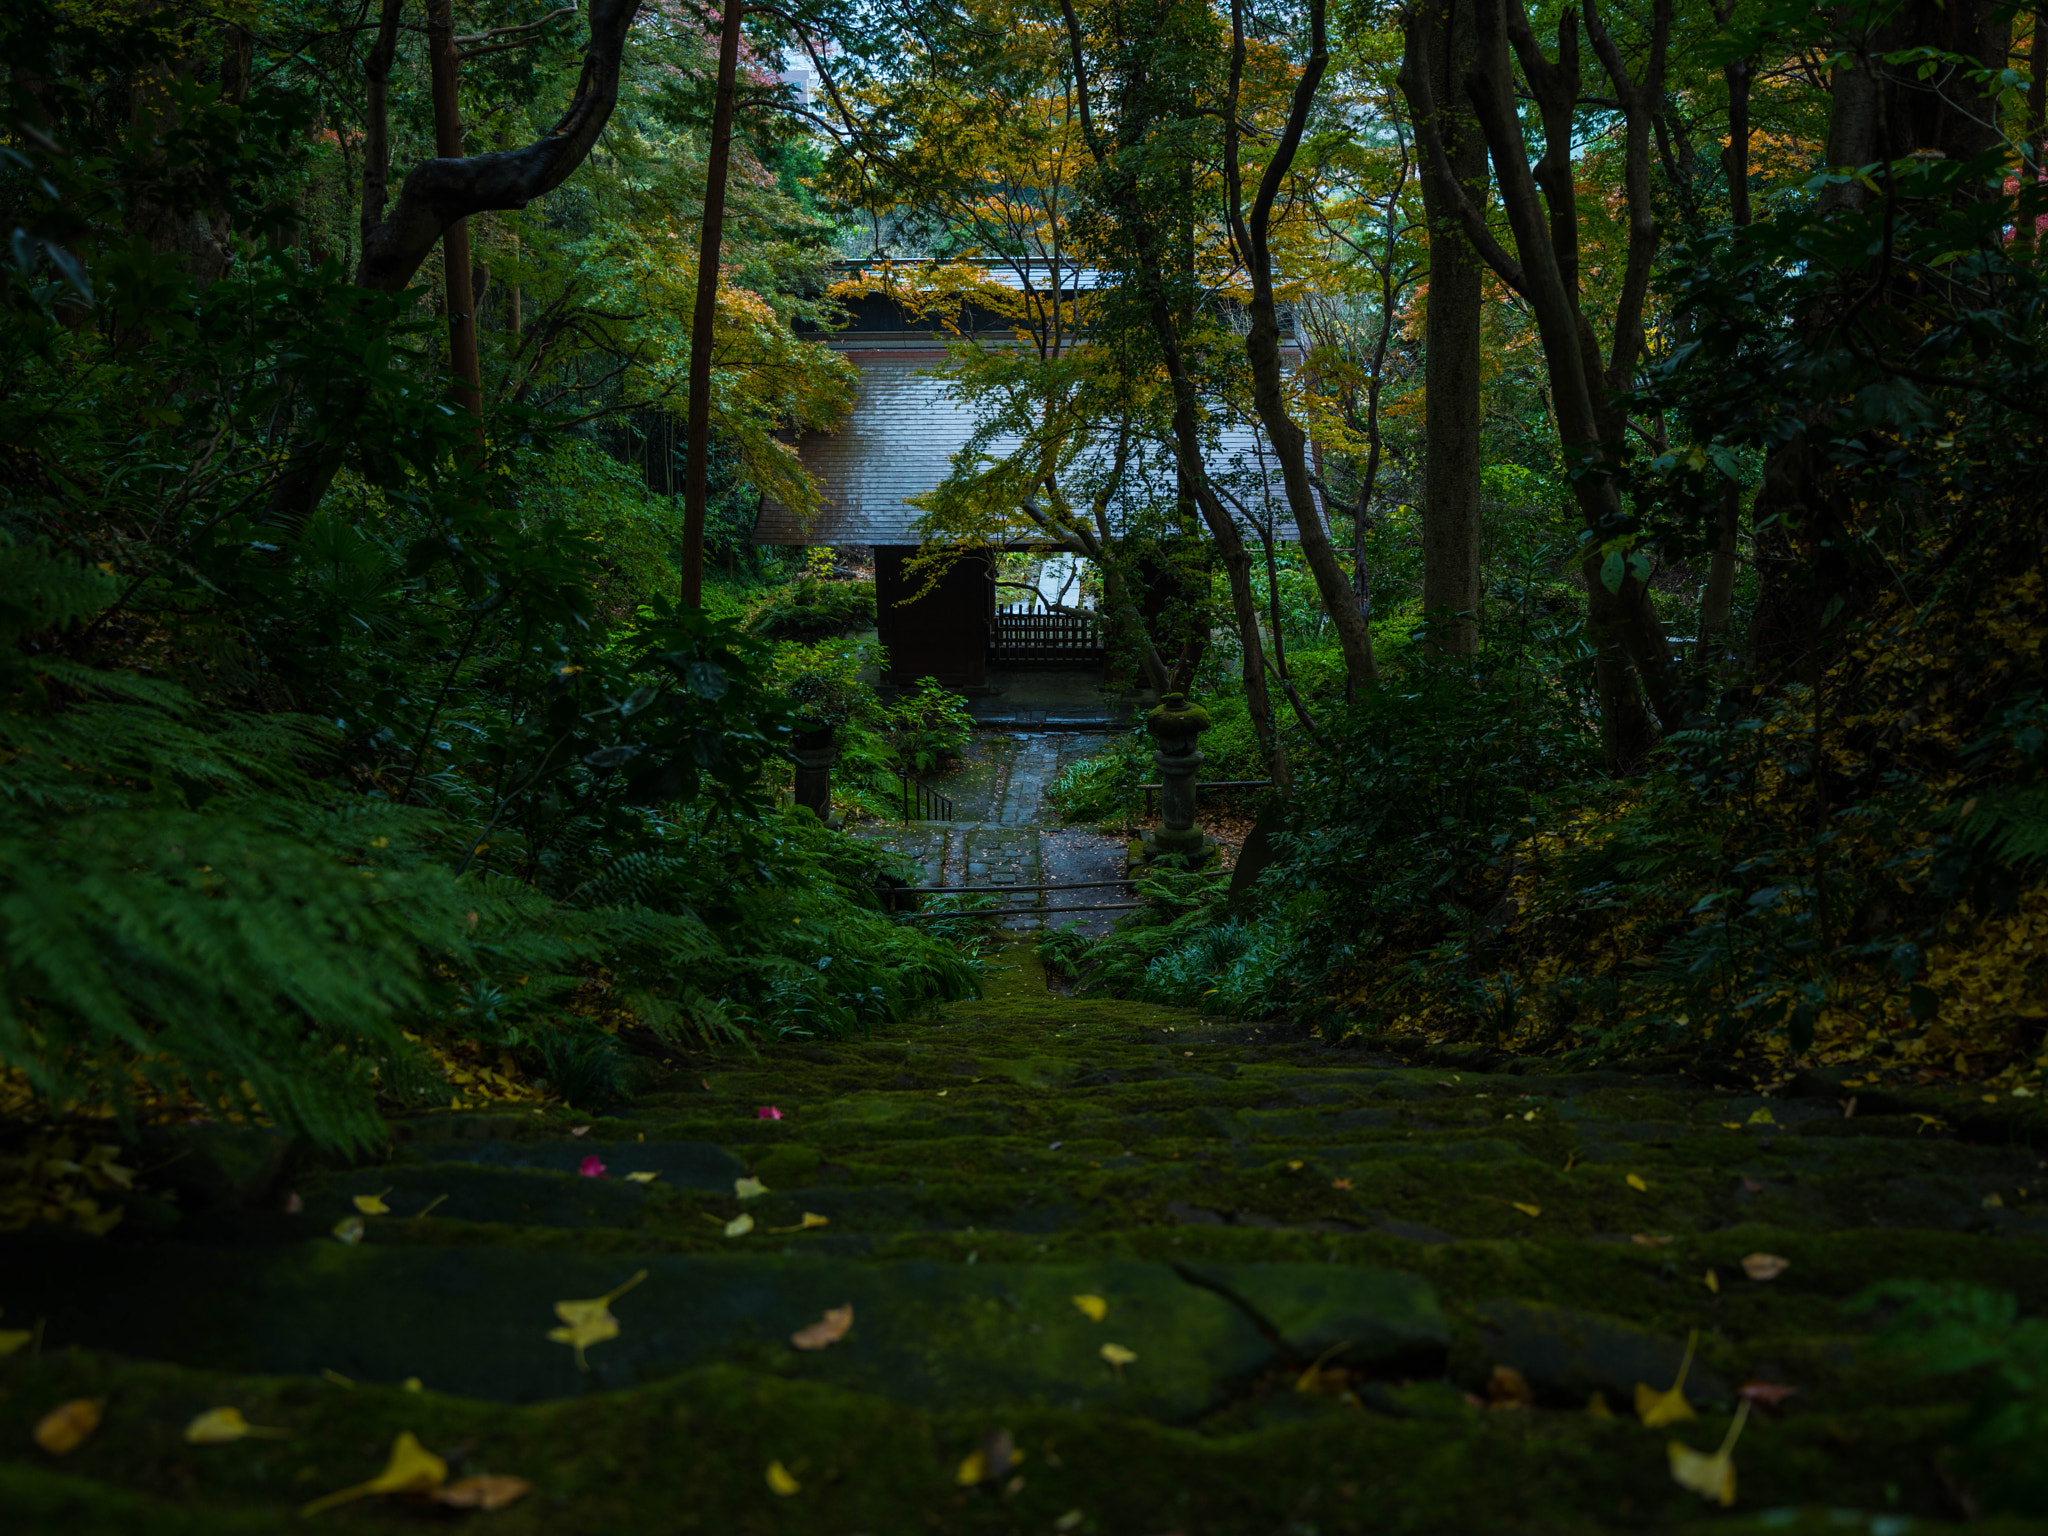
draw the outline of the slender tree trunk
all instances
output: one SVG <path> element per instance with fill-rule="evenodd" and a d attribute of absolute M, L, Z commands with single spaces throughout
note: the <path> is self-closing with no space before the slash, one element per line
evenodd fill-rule
<path fill-rule="evenodd" d="M 1310 51 L 1291 97 L 1289 115 L 1266 166 L 1249 212 L 1245 212 L 1239 160 L 1238 92 L 1246 55 L 1242 0 L 1232 0 L 1233 48 L 1230 91 L 1224 115 L 1225 171 L 1233 233 L 1252 280 L 1246 353 L 1253 377 L 1254 405 L 1279 462 L 1284 490 L 1303 553 L 1338 638 L 1350 692 L 1363 693 L 1377 682 L 1370 635 L 1354 591 L 1330 540 L 1309 475 L 1306 434 L 1287 409 L 1269 235 L 1272 210 L 1296 156 L 1328 58 L 1323 0 L 1310 0 Z"/>
<path fill-rule="evenodd" d="M 685 510 L 681 589 L 682 602 L 692 607 L 701 605 L 704 532 L 708 495 L 708 456 L 712 352 L 734 105 L 736 72 L 743 12 L 740 0 L 728 0 L 720 34 L 717 75 L 698 256 L 698 281 L 693 313 L 688 381 Z"/>
<path fill-rule="evenodd" d="M 1286 751 L 1277 729 L 1260 626 L 1259 602 L 1251 578 L 1252 561 L 1240 530 L 1208 481 L 1196 425 L 1196 390 L 1181 353 L 1178 335 L 1162 298 L 1154 303 L 1154 320 L 1174 392 L 1173 433 L 1177 456 L 1224 568 L 1240 642 L 1247 707 L 1257 737 L 1267 757 L 1274 783 L 1284 790 L 1290 782 Z"/>
<path fill-rule="evenodd" d="M 1429 284 L 1425 311 L 1424 488 L 1422 503 L 1423 597 L 1425 612 L 1447 620 L 1435 633 L 1444 647 L 1455 654 L 1476 651 L 1480 634 L 1471 616 L 1480 607 L 1480 444 L 1483 263 L 1460 230 L 1454 191 L 1425 157 L 1420 177 L 1429 232 Z M 1486 144 L 1466 101 L 1463 81 L 1476 62 L 1475 0 L 1424 0 L 1408 17 L 1416 69 L 1426 73 L 1434 121 L 1456 189 L 1482 209 L 1487 197 Z M 1419 89 L 1408 94 L 1410 112 L 1420 121 Z"/>
<path fill-rule="evenodd" d="M 1705 589 L 1702 595 L 1693 654 L 1694 665 L 1704 665 L 1714 643 L 1729 621 L 1737 568 L 1741 493 L 1732 483 L 1724 489 Z M 1754 58 L 1730 59 L 1723 71 L 1729 98 L 1729 140 L 1722 157 L 1729 190 L 1732 223 L 1739 228 L 1751 223 L 1750 186 L 1750 121 L 1749 104 Z M 1732 10 L 1731 0 L 1718 0 L 1716 17 L 1725 28 Z"/>
<path fill-rule="evenodd" d="M 1196 423 L 1197 390 L 1182 353 L 1179 329 L 1166 292 L 1167 273 L 1157 207 L 1146 205 L 1132 176 L 1114 199 L 1118 214 L 1134 238 L 1141 281 L 1149 288 L 1149 312 L 1155 338 L 1174 396 L 1172 440 L 1186 493 L 1193 496 L 1223 563 L 1243 652 L 1243 676 L 1248 712 L 1277 787 L 1285 793 L 1290 780 L 1285 748 L 1276 727 L 1259 624 L 1259 610 L 1250 575 L 1251 562 L 1240 531 L 1209 482 Z M 1076 103 L 1083 139 L 1097 167 L 1128 176 L 1098 136 L 1093 124 L 1082 28 L 1072 0 L 1060 0 L 1074 71 Z M 1140 151 L 1151 124 L 1141 66 L 1126 85 L 1130 107 L 1118 129 L 1118 150 Z"/>
<path fill-rule="evenodd" d="M 1521 0 L 1484 0 L 1475 10 L 1475 65 L 1462 81 L 1486 142 L 1519 261 L 1492 233 L 1480 208 L 1459 186 L 1443 144 L 1434 93 L 1413 31 L 1401 77 L 1428 153 L 1425 162 L 1451 200 L 1468 240 L 1503 282 L 1525 298 L 1536 317 L 1561 444 L 1576 470 L 1572 489 L 1587 530 L 1603 543 L 1629 532 L 1618 490 L 1603 468 L 1627 428 L 1619 400 L 1629 383 L 1643 346 L 1642 310 L 1656 249 L 1656 230 L 1648 177 L 1651 112 L 1661 102 L 1664 59 L 1670 28 L 1670 0 L 1655 0 L 1653 41 L 1643 80 L 1637 81 L 1600 23 L 1592 0 L 1583 0 L 1587 27 L 1624 116 L 1628 243 L 1612 321 L 1613 353 L 1604 370 L 1591 324 L 1579 307 L 1577 202 L 1572 182 L 1574 116 L 1580 96 L 1577 18 L 1567 11 L 1559 22 L 1559 59 L 1548 60 L 1535 38 Z M 1674 726 L 1685 704 L 1638 560 L 1615 549 L 1613 573 L 1603 557 L 1586 563 L 1589 631 L 1598 650 L 1603 732 L 1610 768 L 1627 772 L 1648 757 L 1658 721 Z M 1509 50 L 1510 40 L 1543 123 L 1545 154 L 1531 169 Z"/>
<path fill-rule="evenodd" d="M 1738 568 L 1738 544 L 1740 525 L 1741 489 L 1732 483 L 1724 487 L 1716 525 L 1716 545 L 1711 555 L 1707 582 L 1701 598 L 1693 658 L 1694 665 L 1705 664 L 1717 639 L 1727 626 L 1731 614 L 1735 578 Z"/>
<path fill-rule="evenodd" d="M 366 250 L 386 213 L 389 191 L 390 155 L 388 112 L 388 85 L 403 8 L 403 0 L 381 0 L 379 31 L 364 64 L 365 106 L 364 163 L 360 218 L 360 238 Z"/>
<path fill-rule="evenodd" d="M 476 325 L 472 257 L 467 217 L 450 222 L 443 234 L 444 282 L 449 330 L 450 359 L 458 398 L 479 424 L 482 416 L 480 359 Z M 432 91 L 437 155 L 444 160 L 459 160 L 465 157 L 458 96 L 458 63 L 451 0 L 431 0 L 429 16 Z"/>
<path fill-rule="evenodd" d="M 507 333 L 516 340 L 523 334 L 523 285 L 517 281 L 508 282 L 505 309 L 505 321 Z M 508 231 L 513 263 L 517 264 L 521 257 L 521 240 L 518 230 L 516 225 Z"/>

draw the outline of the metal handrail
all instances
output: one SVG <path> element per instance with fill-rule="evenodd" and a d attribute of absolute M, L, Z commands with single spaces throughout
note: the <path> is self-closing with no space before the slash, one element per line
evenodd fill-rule
<path fill-rule="evenodd" d="M 1136 910 L 1149 906 L 1150 901 L 1126 902 L 1074 907 L 1018 908 L 980 908 L 955 911 L 925 911 L 893 914 L 904 921 L 969 917 L 1009 917 L 1025 915 L 1048 919 L 1059 915 Z"/>
<path fill-rule="evenodd" d="M 901 794 L 902 819 L 905 824 L 918 820 L 953 821 L 954 817 L 953 805 L 949 797 L 927 785 L 913 776 L 892 768 L 899 782 Z M 918 815 L 914 812 L 924 812 L 929 814 Z"/>

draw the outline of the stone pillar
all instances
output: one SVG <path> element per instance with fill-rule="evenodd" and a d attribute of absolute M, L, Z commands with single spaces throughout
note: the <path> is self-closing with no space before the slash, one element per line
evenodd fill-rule
<path fill-rule="evenodd" d="M 1206 710 L 1190 703 L 1183 694 L 1165 694 L 1161 703 L 1146 716 L 1146 726 L 1155 743 L 1154 759 L 1161 776 L 1161 826 L 1144 836 L 1145 856 L 1148 860 L 1177 855 L 1192 865 L 1204 863 L 1214 854 L 1216 844 L 1194 825 L 1197 772 L 1205 757 L 1196 747 L 1197 737 L 1211 726 Z"/>
<path fill-rule="evenodd" d="M 832 825 L 831 799 L 832 771 L 838 755 L 835 726 L 826 727 L 797 731 L 791 751 L 796 763 L 794 798 L 798 806 L 808 808 L 824 823 Z"/>

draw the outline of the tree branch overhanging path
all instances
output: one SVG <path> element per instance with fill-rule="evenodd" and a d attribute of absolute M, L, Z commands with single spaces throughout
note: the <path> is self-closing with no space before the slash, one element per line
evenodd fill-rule
<path fill-rule="evenodd" d="M 642 0 L 589 0 L 590 31 L 577 84 L 568 107 L 549 131 L 524 148 L 471 156 L 445 154 L 419 163 L 407 174 L 394 207 L 389 203 L 390 145 L 388 90 L 405 0 L 381 0 L 377 36 L 364 63 L 365 123 L 360 224 L 362 247 L 354 281 L 361 290 L 402 294 L 444 237 L 476 213 L 519 210 L 560 185 L 586 161 L 617 105 L 627 35 L 636 21 Z M 342 447 L 318 422 L 294 447 L 270 492 L 268 519 L 282 527 L 297 527 L 310 517 L 342 463 Z M 448 257 L 461 268 L 450 284 L 451 341 L 459 391 L 472 412 L 481 412 L 480 369 L 476 363 L 474 315 L 456 307 L 474 308 L 474 296 L 457 292 L 469 287 L 467 259 L 451 245 Z M 436 147 L 460 148 L 455 98 L 453 24 L 437 26 Z M 432 14 L 449 18 L 445 2 Z M 457 244 L 467 248 L 466 227 Z"/>
<path fill-rule="evenodd" d="M 359 287 L 393 293 L 406 288 L 451 224 L 477 213 L 518 210 L 562 183 L 583 163 L 608 123 L 617 102 L 626 38 L 639 14 L 641 0 L 589 0 L 590 34 L 577 87 L 567 110 L 549 132 L 524 148 L 463 157 L 442 157 L 421 162 L 406 176 L 395 206 L 385 213 L 381 186 L 389 170 L 374 160 L 366 169 L 366 192 L 373 176 L 378 191 L 374 222 L 370 196 L 365 196 L 363 250 L 356 277 Z M 381 120 L 383 79 L 368 71 L 375 98 L 373 140 L 389 141 Z M 395 34 L 399 5 L 387 0 L 383 8 L 384 34 Z M 390 53 L 381 34 L 377 54 L 388 73 Z"/>

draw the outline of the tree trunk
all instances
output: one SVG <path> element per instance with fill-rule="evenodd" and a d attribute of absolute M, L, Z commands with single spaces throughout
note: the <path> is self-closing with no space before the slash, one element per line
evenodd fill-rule
<path fill-rule="evenodd" d="M 1303 553 L 1336 633 L 1346 668 L 1348 692 L 1363 693 L 1377 682 L 1370 633 L 1354 590 L 1329 539 L 1308 470 L 1306 435 L 1287 410 L 1269 234 L 1272 209 L 1297 153 L 1327 60 L 1324 0 L 1310 0 L 1310 51 L 1292 96 L 1289 115 L 1268 162 L 1249 213 L 1244 212 L 1239 164 L 1238 91 L 1246 54 L 1242 0 L 1232 0 L 1233 48 L 1230 92 L 1224 115 L 1225 170 L 1232 227 L 1251 280 L 1246 354 L 1254 380 L 1254 406 L 1280 465 L 1283 485 Z"/>
<path fill-rule="evenodd" d="M 1924 79 L 1919 58 L 1891 64 L 1886 57 L 1927 49 L 1974 58 L 1992 80 L 2006 67 L 2012 28 L 1997 0 L 1910 0 L 1896 10 L 1881 13 L 1881 25 L 1837 39 L 1827 151 L 1830 166 L 1851 167 L 1893 162 L 1919 151 L 1934 151 L 1951 160 L 1967 160 L 1999 143 L 1997 115 L 1981 80 L 1957 63 L 1940 59 Z M 1867 603 L 1879 580 L 1858 568 L 1846 494 L 1830 481 L 1803 435 L 1769 451 L 1751 517 L 1759 593 L 1748 639 L 1749 668 L 1760 683 L 1817 679 L 1826 661 L 1814 648 L 1811 612 L 1840 596 L 1853 614 Z M 1861 209 L 1879 195 L 1859 176 L 1825 188 L 1816 207 L 1824 214 Z M 1836 322 L 1831 305 L 1803 322 L 1818 331 Z"/>
<path fill-rule="evenodd" d="M 707 504 L 711 363 L 734 105 L 736 71 L 743 13 L 740 0 L 728 0 L 720 34 L 717 75 L 699 246 L 697 291 L 693 310 L 688 385 L 684 539 L 682 552 L 681 597 L 686 606 L 700 606 L 702 598 L 703 548 Z"/>
<path fill-rule="evenodd" d="M 523 334 L 523 286 L 517 281 L 508 283 L 505 307 L 505 323 L 507 334 L 516 340 Z M 518 230 L 516 225 L 508 232 L 513 262 L 517 263 L 521 256 L 521 240 Z"/>
<path fill-rule="evenodd" d="M 1577 19 L 1568 12 L 1559 21 L 1559 58 L 1549 61 L 1535 39 L 1521 0 L 1485 0 L 1476 13 L 1475 65 L 1462 82 L 1486 142 L 1519 261 L 1494 237 L 1479 206 L 1459 187 L 1442 139 L 1434 94 L 1412 31 L 1401 77 L 1438 184 L 1451 199 L 1467 238 L 1502 281 L 1526 299 L 1537 321 L 1561 444 L 1574 471 L 1573 494 L 1597 552 L 1586 564 L 1589 629 L 1599 650 L 1603 734 L 1610 768 L 1625 772 L 1648 757 L 1657 723 L 1675 725 L 1684 707 L 1664 632 L 1652 606 L 1639 553 L 1623 545 L 1631 530 L 1611 475 L 1602 471 L 1627 425 L 1619 404 L 1644 345 L 1641 315 L 1657 244 L 1648 173 L 1651 109 L 1661 100 L 1663 63 L 1670 27 L 1671 0 L 1654 0 L 1655 34 L 1643 80 L 1637 81 L 1598 21 L 1593 0 L 1583 0 L 1587 25 L 1622 111 L 1625 130 L 1625 198 L 1629 234 L 1612 324 L 1613 352 L 1603 370 L 1593 328 L 1579 307 L 1577 202 L 1572 176 L 1575 113 L 1580 95 Z M 1546 153 L 1530 167 L 1509 50 L 1510 39 L 1542 121 Z"/>
<path fill-rule="evenodd" d="M 1711 554 L 1708 577 L 1701 599 L 1693 657 L 1694 666 L 1705 664 L 1716 639 L 1727 626 L 1731 612 L 1735 577 L 1737 571 L 1741 500 L 1741 488 L 1731 483 L 1724 488 L 1716 529 L 1716 545 Z"/>
<path fill-rule="evenodd" d="M 1173 393 L 1172 435 L 1179 471 L 1209 530 L 1224 566 L 1243 653 L 1243 676 L 1248 712 L 1276 786 L 1285 794 L 1290 781 L 1286 753 L 1274 717 L 1259 623 L 1258 603 L 1250 581 L 1250 559 L 1241 534 L 1208 479 L 1196 423 L 1197 390 L 1182 353 L 1180 335 L 1166 291 L 1166 270 L 1158 206 L 1145 204 L 1134 177 L 1127 176 L 1113 202 L 1135 241 L 1139 278 L 1147 287 L 1149 319 Z M 1084 143 L 1098 168 L 1122 170 L 1094 131 L 1082 29 L 1072 0 L 1060 0 L 1073 65 L 1076 107 Z M 1141 67 L 1130 80 L 1126 96 L 1134 105 L 1120 124 L 1118 148 L 1136 154 L 1142 149 L 1150 124 Z"/>
<path fill-rule="evenodd" d="M 1425 397 L 1424 486 L 1422 512 L 1424 612 L 1445 621 L 1433 633 L 1444 649 L 1463 655 L 1477 650 L 1480 635 L 1472 616 L 1480 607 L 1480 391 L 1483 263 L 1460 231 L 1454 193 L 1425 157 L 1421 180 L 1429 237 L 1430 270 L 1425 317 Z M 1486 146 L 1461 87 L 1476 58 L 1474 0 L 1425 0 L 1407 17 L 1417 69 L 1427 74 L 1436 124 L 1452 179 L 1474 205 L 1483 208 L 1487 197 Z M 1410 91 L 1409 110 L 1420 121 L 1422 106 Z"/>
<path fill-rule="evenodd" d="M 364 162 L 359 231 L 363 250 L 367 252 L 386 213 L 389 194 L 390 154 L 388 104 L 389 75 L 394 59 L 404 0 L 381 0 L 379 30 L 364 64 L 365 106 Z"/>
<path fill-rule="evenodd" d="M 1714 643 L 1728 624 L 1737 569 L 1741 502 L 1740 488 L 1731 483 L 1724 489 L 1706 585 L 1702 595 L 1692 659 L 1695 666 L 1705 665 Z M 1729 141 L 1721 157 L 1730 196 L 1731 222 L 1738 228 L 1750 225 L 1750 124 L 1749 101 L 1755 62 L 1754 57 L 1731 59 L 1722 69 L 1729 97 Z M 1717 21 L 1725 28 L 1732 12 L 1732 0 L 1717 0 Z"/>
<path fill-rule="evenodd" d="M 1209 483 L 1196 428 L 1196 391 L 1181 354 L 1178 336 L 1163 299 L 1155 299 L 1153 318 L 1175 394 L 1173 429 L 1175 451 L 1224 568 L 1240 642 L 1247 707 L 1257 737 L 1268 760 L 1275 785 L 1285 791 L 1290 781 L 1285 747 L 1280 738 L 1267 679 L 1258 600 L 1251 579 L 1251 559 L 1239 528 Z"/>
<path fill-rule="evenodd" d="M 470 414 L 481 422 L 481 382 L 472 257 L 467 216 L 454 219 L 442 233 L 443 263 L 451 368 L 456 380 L 456 394 Z M 460 160 L 464 154 L 458 95 L 458 63 L 451 0 L 431 0 L 429 27 L 432 90 L 437 155 L 446 160 Z"/>

